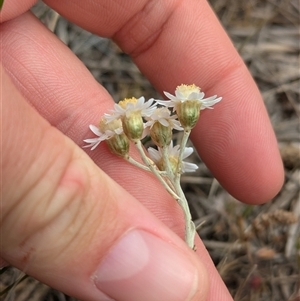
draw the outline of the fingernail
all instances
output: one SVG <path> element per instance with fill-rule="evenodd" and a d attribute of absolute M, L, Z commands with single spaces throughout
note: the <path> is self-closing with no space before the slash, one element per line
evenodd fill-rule
<path fill-rule="evenodd" d="M 132 230 L 119 240 L 116 245 L 112 247 L 108 254 L 102 261 L 96 272 L 94 279 L 97 288 L 110 297 L 118 301 L 162 301 L 185 301 L 190 300 L 197 290 L 198 278 L 196 269 L 185 255 L 177 249 L 171 244 L 164 241 L 152 234 L 141 230 Z"/>

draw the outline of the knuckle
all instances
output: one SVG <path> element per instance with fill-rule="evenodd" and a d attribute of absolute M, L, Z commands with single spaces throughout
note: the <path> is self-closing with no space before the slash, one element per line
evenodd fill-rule
<path fill-rule="evenodd" d="M 169 20 L 178 6 L 179 1 L 168 1 L 152 0 L 150 1 L 146 1 L 144 6 L 133 16 L 129 20 L 120 30 L 116 32 L 113 38 L 121 45 L 123 50 L 135 58 L 151 48 L 159 38 Z"/>
<path fill-rule="evenodd" d="M 88 210 L 92 210 L 91 206 L 84 206 L 84 201 L 89 190 L 90 182 L 84 165 L 80 163 L 80 158 L 76 158 L 72 157 L 72 152 L 68 152 L 51 163 L 45 170 L 38 173 L 39 178 L 34 177 L 30 182 L 29 189 L 23 189 L 23 193 L 18 193 L 16 198 L 11 194 L 12 199 L 3 202 L 5 208 L 1 224 L 1 229 L 3 236 L 1 247 L 5 259 L 5 254 L 14 250 L 15 255 L 23 257 L 23 261 L 30 261 L 33 254 L 37 250 L 49 248 L 49 242 L 56 240 L 61 248 L 68 244 L 77 234 L 81 225 L 84 221 L 84 216 L 89 214 Z"/>

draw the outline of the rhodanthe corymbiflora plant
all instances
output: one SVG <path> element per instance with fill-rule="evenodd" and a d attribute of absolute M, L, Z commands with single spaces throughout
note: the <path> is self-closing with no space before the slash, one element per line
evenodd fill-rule
<path fill-rule="evenodd" d="M 205 94 L 195 85 L 188 85 L 182 84 L 175 89 L 175 96 L 165 91 L 164 94 L 170 100 L 155 100 L 152 98 L 146 101 L 144 97 L 136 98 L 127 98 L 114 105 L 114 109 L 102 117 L 98 126 L 90 125 L 90 129 L 98 137 L 84 140 L 88 144 L 83 147 L 91 148 L 93 151 L 102 141 L 106 142 L 110 150 L 117 155 L 122 157 L 130 163 L 146 171 L 153 173 L 165 188 L 178 203 L 183 210 L 185 218 L 185 240 L 189 247 L 194 248 L 195 226 L 192 220 L 187 201 L 180 184 L 180 178 L 182 173 L 187 172 L 193 172 L 198 168 L 196 164 L 185 162 L 184 159 L 193 153 L 193 147 L 186 147 L 187 142 L 190 134 L 200 117 L 200 111 L 204 109 L 212 109 L 212 106 L 221 101 L 222 97 L 213 96 L 208 98 L 204 98 Z M 141 141 L 145 136 L 150 136 L 157 149 L 150 147 L 146 153 Z M 140 163 L 130 156 L 130 145 L 135 145 L 141 157 L 143 163 Z M 182 139 L 180 143 L 174 146 L 172 136 L 174 130 L 179 131 L 183 131 Z"/>

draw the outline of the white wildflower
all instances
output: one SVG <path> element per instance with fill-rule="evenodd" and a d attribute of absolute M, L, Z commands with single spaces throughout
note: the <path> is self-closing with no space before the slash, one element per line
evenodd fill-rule
<path fill-rule="evenodd" d="M 204 99 L 205 94 L 199 90 L 201 89 L 195 85 L 186 85 L 182 84 L 175 89 L 175 96 L 165 91 L 164 93 L 170 100 L 166 101 L 158 100 L 156 102 L 167 107 L 173 108 L 173 111 L 176 111 L 178 118 L 183 128 L 188 131 L 192 129 L 196 124 L 199 119 L 200 111 L 207 108 L 211 109 L 213 105 L 220 101 L 222 97 L 217 98 L 217 95 Z"/>
<path fill-rule="evenodd" d="M 165 165 L 163 161 L 163 156 L 162 152 L 160 148 L 157 150 L 149 146 L 148 151 L 150 157 L 160 170 L 165 170 Z M 173 142 L 171 142 L 168 148 L 169 154 L 169 159 L 174 173 L 177 167 L 179 154 L 180 150 L 180 146 L 178 145 L 177 144 L 174 148 L 173 146 Z M 192 172 L 196 171 L 198 168 L 197 164 L 182 161 L 181 171 L 184 173 L 187 172 Z M 183 159 L 185 159 L 193 153 L 193 148 L 191 147 L 185 147 L 183 154 Z"/>
<path fill-rule="evenodd" d="M 161 107 L 163 108 L 157 108 L 150 116 L 146 118 L 147 122 L 144 124 L 145 128 L 150 127 L 150 130 L 154 123 L 158 122 L 162 125 L 166 127 L 170 127 L 171 129 L 182 130 L 184 130 L 183 129 L 180 124 L 180 123 L 177 119 L 177 115 L 171 115 L 171 114 L 170 110 L 165 107 Z"/>
<path fill-rule="evenodd" d="M 115 109 L 111 110 L 111 114 L 105 114 L 105 118 L 106 118 L 108 122 L 112 120 L 124 117 L 126 116 L 128 119 L 132 113 L 139 113 L 143 117 L 147 117 L 151 115 L 157 107 L 154 103 L 154 99 L 152 98 L 147 101 L 146 102 L 144 97 L 141 97 L 137 99 L 133 97 L 131 98 L 126 98 L 118 103 L 119 104 L 114 104 L 114 108 Z"/>
<path fill-rule="evenodd" d="M 97 128 L 94 124 L 89 126 L 90 130 L 98 137 L 86 139 L 85 138 L 84 142 L 89 144 L 82 147 L 87 148 L 91 148 L 91 150 L 94 150 L 102 141 L 107 140 L 111 138 L 115 135 L 119 135 L 123 133 L 122 124 L 120 120 L 112 120 L 114 121 L 108 123 L 106 118 L 103 117 L 100 122 L 98 127 Z"/>
<path fill-rule="evenodd" d="M 143 138 L 144 126 L 143 117 L 148 117 L 154 112 L 157 107 L 155 103 L 153 98 L 145 102 L 145 98 L 141 97 L 137 99 L 133 97 L 131 98 L 126 98 L 118 103 L 114 105 L 114 110 L 112 110 L 110 115 L 106 114 L 105 113 L 105 117 L 109 123 L 110 122 L 116 119 L 121 119 L 124 132 L 130 140 L 135 142 Z"/>
<path fill-rule="evenodd" d="M 176 110 L 176 106 L 185 101 L 190 100 L 196 101 L 200 103 L 201 103 L 200 110 L 208 109 L 212 109 L 212 106 L 221 101 L 222 97 L 218 97 L 215 95 L 204 99 L 205 93 L 201 92 L 199 87 L 193 84 L 194 85 L 185 85 L 183 84 L 179 86 L 178 85 L 175 91 L 175 95 L 173 95 L 167 92 L 163 92 L 170 100 L 164 101 L 166 100 L 156 100 L 156 102 L 167 107 L 173 107 L 175 111 Z"/>

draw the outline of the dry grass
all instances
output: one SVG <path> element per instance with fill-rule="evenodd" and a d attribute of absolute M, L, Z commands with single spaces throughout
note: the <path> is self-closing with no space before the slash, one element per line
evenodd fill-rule
<path fill-rule="evenodd" d="M 195 157 L 200 167 L 196 175 L 183 177 L 183 185 L 190 204 L 194 220 L 199 227 L 198 231 L 231 293 L 236 301 L 300 301 L 299 275 L 300 259 L 300 199 L 299 195 L 300 187 L 300 114 L 299 89 L 300 85 L 299 66 L 299 2 L 295 0 L 210 0 L 212 5 L 259 86 L 275 130 L 285 167 L 285 183 L 280 193 L 268 204 L 257 206 L 243 205 L 229 195 L 212 176 L 205 166 Z M 127 56 L 120 51 L 111 41 L 97 37 L 71 24 L 41 4 L 34 7 L 34 12 L 61 38 L 86 65 L 98 81 L 102 83 L 116 100 L 131 95 L 153 97 L 157 93 Z M 23 275 L 15 269 L 10 268 L 2 274 L 0 286 L 1 290 L 13 283 L 16 283 L 4 300 L 74 300 L 30 278 L 26 279 L 18 284 L 17 280 Z"/>

